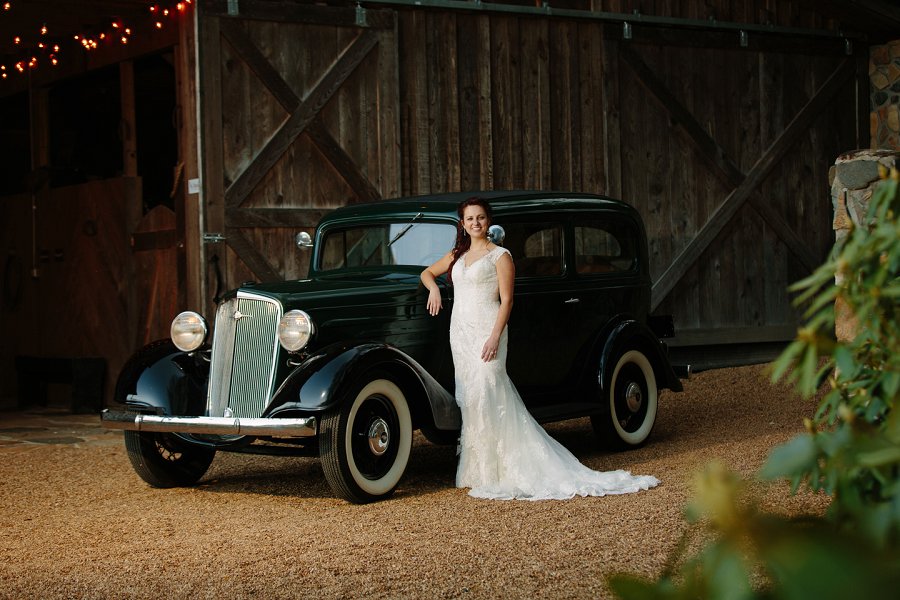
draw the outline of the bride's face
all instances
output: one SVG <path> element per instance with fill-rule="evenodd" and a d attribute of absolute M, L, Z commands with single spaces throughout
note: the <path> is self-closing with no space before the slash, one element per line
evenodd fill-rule
<path fill-rule="evenodd" d="M 473 239 L 481 238 L 485 238 L 490 222 L 485 210 L 481 206 L 475 205 L 471 205 L 464 208 L 462 223 L 465 230 Z"/>

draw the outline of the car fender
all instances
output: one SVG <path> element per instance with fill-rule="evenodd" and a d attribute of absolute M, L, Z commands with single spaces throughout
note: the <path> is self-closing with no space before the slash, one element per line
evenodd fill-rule
<path fill-rule="evenodd" d="M 178 350 L 170 340 L 159 340 L 145 346 L 132 355 L 123 367 L 116 383 L 114 400 L 138 411 L 162 415 L 178 415 L 195 416 L 204 414 L 206 402 L 206 384 L 208 377 L 208 363 L 196 354 L 191 354 Z"/>
<path fill-rule="evenodd" d="M 645 354 L 652 365 L 657 379 L 657 386 L 661 389 L 670 389 L 677 392 L 683 391 L 682 383 L 672 368 L 668 358 L 666 347 L 647 326 L 638 321 L 631 319 L 623 319 L 613 326 L 606 336 L 606 341 L 600 354 L 598 379 L 602 395 L 605 394 L 609 385 L 616 362 L 621 354 L 631 348 L 639 349 Z"/>
<path fill-rule="evenodd" d="M 286 416 L 291 413 L 309 414 L 327 411 L 341 402 L 343 391 L 355 384 L 367 371 L 377 368 L 386 370 L 398 379 L 402 389 L 409 396 L 410 408 L 421 423 L 424 418 L 430 418 L 438 430 L 459 430 L 461 426 L 461 414 L 453 396 L 426 371 L 417 361 L 395 347 L 381 343 L 365 343 L 354 345 L 341 343 L 329 346 L 304 359 L 285 380 L 276 392 L 265 416 L 272 417 Z M 426 402 L 431 415 L 422 414 Z"/>

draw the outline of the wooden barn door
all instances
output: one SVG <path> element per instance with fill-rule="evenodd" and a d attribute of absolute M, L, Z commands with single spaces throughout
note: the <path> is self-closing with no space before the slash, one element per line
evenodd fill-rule
<path fill-rule="evenodd" d="M 295 247 L 294 236 L 301 231 L 311 232 L 323 214 L 338 206 L 399 195 L 399 130 L 395 20 L 394 12 L 280 3 L 226 3 L 211 0 L 200 4 L 198 15 L 203 197 L 202 205 L 204 240 L 201 256 L 201 291 L 206 301 L 246 280 L 269 281 L 306 276 L 309 256 Z"/>
<path fill-rule="evenodd" d="M 672 45 L 672 37 L 664 44 L 617 42 L 617 109 L 613 114 L 621 140 L 622 196 L 635 204 L 646 220 L 651 253 L 654 311 L 676 316 L 676 346 L 716 346 L 716 354 L 728 345 L 779 345 L 795 335 L 797 318 L 787 287 L 810 272 L 824 260 L 833 242 L 828 171 L 836 157 L 861 138 L 859 58 L 843 53 L 843 47 L 833 43 L 829 52 L 801 52 L 771 48 L 697 47 Z M 701 356 L 701 362 L 715 364 L 714 356 Z"/>

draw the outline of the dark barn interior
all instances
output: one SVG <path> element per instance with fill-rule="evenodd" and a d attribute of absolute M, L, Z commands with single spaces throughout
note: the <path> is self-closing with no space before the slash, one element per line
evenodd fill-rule
<path fill-rule="evenodd" d="M 798 321 L 786 288 L 822 262 L 833 242 L 829 171 L 838 155 L 857 148 L 900 149 L 895 129 L 900 82 L 875 85 L 871 75 L 879 55 L 899 64 L 900 6 L 887 0 L 773 1 L 506 0 L 488 3 L 451 0 L 316 2 L 281 0 L 13 0 L 0 6 L 0 278 L 2 407 L 51 405 L 92 412 L 111 402 L 114 378 L 131 351 L 166 334 L 172 317 L 185 307 L 210 312 L 214 295 L 243 281 L 305 277 L 307 265 L 292 243 L 297 231 L 312 231 L 319 217 L 333 207 L 385 198 L 460 190 L 551 189 L 607 194 L 635 205 L 646 223 L 650 240 L 654 311 L 675 316 L 674 351 L 702 368 L 769 360 L 795 333 Z"/>

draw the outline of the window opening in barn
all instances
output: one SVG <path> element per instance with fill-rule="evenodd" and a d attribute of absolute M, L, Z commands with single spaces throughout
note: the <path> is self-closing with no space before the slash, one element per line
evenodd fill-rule
<path fill-rule="evenodd" d="M 119 175 L 123 168 L 122 144 L 119 133 L 121 115 L 119 73 L 117 65 L 92 71 L 74 79 L 56 84 L 49 90 L 50 184 L 54 187 L 83 183 L 87 181 L 110 178 Z"/>
<path fill-rule="evenodd" d="M 142 177 L 143 200 L 145 211 L 160 205 L 174 208 L 172 195 L 175 168 L 178 161 L 178 140 L 176 126 L 176 101 L 175 74 L 172 52 L 143 57 L 134 61 L 135 108 L 138 174 Z"/>
<path fill-rule="evenodd" d="M 29 134 L 28 94 L 23 92 L 0 98 L 0 138 L 4 142 L 0 146 L 0 196 L 24 193 L 28 191 L 28 176 L 31 169 L 30 159 L 31 153 L 31 146 Z"/>

